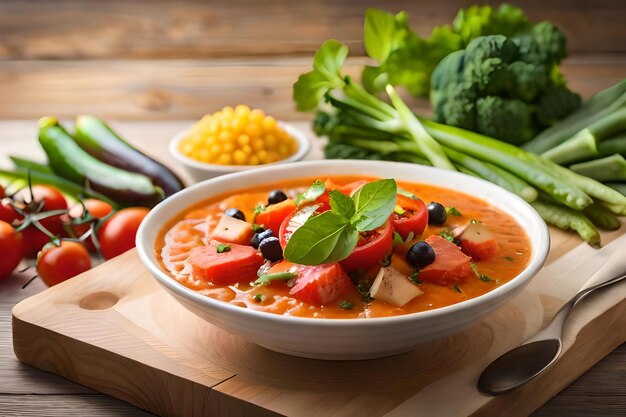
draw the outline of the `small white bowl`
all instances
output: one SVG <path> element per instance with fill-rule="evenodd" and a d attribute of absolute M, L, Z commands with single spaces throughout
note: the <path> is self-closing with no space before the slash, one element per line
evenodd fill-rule
<path fill-rule="evenodd" d="M 550 240 L 546 224 L 532 207 L 519 197 L 491 183 L 456 172 L 412 164 L 377 161 L 323 160 L 279 165 L 226 175 L 194 185 L 168 198 L 152 209 L 139 228 L 136 243 L 140 258 L 159 283 L 184 306 L 202 318 L 223 329 L 272 350 L 292 355 L 320 359 L 345 360 L 381 357 L 406 352 L 421 344 L 462 331 L 504 304 L 521 291 L 543 266 L 549 250 Z M 321 177 L 329 175 L 367 175 L 442 186 L 481 198 L 512 216 L 521 226 L 529 237 L 532 253 L 528 264 L 522 272 L 508 282 L 481 296 L 442 308 L 394 317 L 359 319 L 321 319 L 287 316 L 252 310 L 207 297 L 184 286 L 169 276 L 159 265 L 154 252 L 154 246 L 160 230 L 182 210 L 213 196 L 237 189 L 302 177 Z"/>
<path fill-rule="evenodd" d="M 287 158 L 273 163 L 258 165 L 225 165 L 206 163 L 188 157 L 179 151 L 179 144 L 181 140 L 188 136 L 191 127 L 178 134 L 172 139 L 169 146 L 169 150 L 172 155 L 183 167 L 193 179 L 197 182 L 213 178 L 222 175 L 242 171 L 263 167 L 276 165 L 299 161 L 304 158 L 309 151 L 311 146 L 309 139 L 303 132 L 291 125 L 283 122 L 278 122 L 278 125 L 286 131 L 289 135 L 295 139 L 298 145 L 297 151 L 292 155 Z"/>

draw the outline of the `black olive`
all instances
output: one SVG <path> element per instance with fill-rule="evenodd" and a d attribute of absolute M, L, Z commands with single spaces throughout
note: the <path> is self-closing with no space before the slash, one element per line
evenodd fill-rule
<path fill-rule="evenodd" d="M 268 205 L 276 204 L 288 199 L 287 195 L 281 190 L 277 189 L 270 191 L 268 195 Z"/>
<path fill-rule="evenodd" d="M 251 239 L 251 245 L 256 249 L 258 249 L 261 242 L 265 239 L 269 237 L 273 237 L 274 236 L 272 230 L 268 229 L 267 230 L 263 230 L 256 233 L 255 233 Z"/>
<path fill-rule="evenodd" d="M 460 247 L 462 244 L 461 240 L 458 238 L 454 238 L 453 241 L 454 244 Z"/>
<path fill-rule="evenodd" d="M 437 225 L 443 225 L 447 218 L 446 210 L 444 206 L 437 202 L 431 202 L 428 206 L 428 224 Z"/>
<path fill-rule="evenodd" d="M 226 215 L 240 220 L 245 221 L 245 217 L 244 213 L 240 210 L 236 208 L 228 208 L 225 212 Z"/>
<path fill-rule="evenodd" d="M 281 246 L 278 238 L 271 236 L 273 237 L 268 237 L 261 241 L 259 245 L 259 248 L 264 258 L 272 262 L 275 262 L 283 259 L 283 250 Z"/>
<path fill-rule="evenodd" d="M 406 255 L 406 259 L 409 264 L 416 268 L 422 268 L 432 263 L 435 259 L 435 253 L 432 247 L 428 243 L 421 241 L 414 244 L 409 250 Z"/>

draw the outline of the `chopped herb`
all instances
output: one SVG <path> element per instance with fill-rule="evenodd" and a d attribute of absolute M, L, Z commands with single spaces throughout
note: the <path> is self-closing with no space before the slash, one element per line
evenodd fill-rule
<path fill-rule="evenodd" d="M 253 300 L 256 302 L 262 302 L 264 297 L 263 296 L 261 293 L 258 293 L 253 296 Z"/>
<path fill-rule="evenodd" d="M 445 239 L 453 243 L 454 243 L 455 238 L 454 237 L 448 230 L 444 230 L 440 232 L 439 235 L 440 236 Z"/>
<path fill-rule="evenodd" d="M 448 207 L 446 208 L 446 212 L 448 215 L 457 216 L 462 216 L 461 212 L 457 209 L 454 207 Z"/>
<path fill-rule="evenodd" d="M 471 219 L 470 222 L 470 224 L 480 224 L 481 222 L 479 220 L 475 219 Z"/>
<path fill-rule="evenodd" d="M 263 231 L 264 229 L 263 225 L 259 225 L 255 223 L 253 223 L 251 227 L 252 227 L 253 232 L 256 233 Z"/>
<path fill-rule="evenodd" d="M 416 285 L 418 285 L 422 284 L 422 281 L 418 278 L 421 271 L 417 270 L 410 275 L 409 275 L 408 279 L 413 283 Z"/>
<path fill-rule="evenodd" d="M 486 282 L 490 282 L 494 281 L 485 274 L 480 274 L 480 277 L 481 281 Z"/>
<path fill-rule="evenodd" d="M 370 278 L 366 276 L 364 271 L 360 270 L 356 270 L 348 274 L 355 285 L 355 287 L 360 294 L 363 299 L 363 302 L 368 303 L 373 300 L 369 293 L 373 282 Z"/>
<path fill-rule="evenodd" d="M 395 245 L 404 243 L 402 238 L 398 232 L 394 231 L 393 238 L 393 244 Z"/>
<path fill-rule="evenodd" d="M 458 285 L 454 285 L 453 289 L 457 292 L 460 293 L 462 293 L 462 291 Z"/>
<path fill-rule="evenodd" d="M 414 200 L 419 200 L 419 197 L 418 197 L 412 193 L 404 189 L 399 187 L 397 191 L 397 193 Z"/>
<path fill-rule="evenodd" d="M 388 254 L 386 257 L 381 260 L 381 265 L 384 267 L 390 266 L 391 262 L 392 253 Z"/>
<path fill-rule="evenodd" d="M 263 203 L 259 203 L 254 207 L 253 212 L 256 216 L 257 215 L 265 211 L 266 207 Z"/>
<path fill-rule="evenodd" d="M 221 253 L 228 252 L 232 249 L 230 245 L 224 244 L 219 244 L 216 249 L 217 253 Z"/>
<path fill-rule="evenodd" d="M 514 261 L 514 258 L 510 256 L 506 256 L 505 258 L 504 256 L 504 259 L 510 262 Z"/>
<path fill-rule="evenodd" d="M 474 272 L 477 277 L 480 277 L 480 274 L 476 265 L 472 260 L 470 263 L 470 266 Z"/>
<path fill-rule="evenodd" d="M 298 206 L 303 203 L 315 201 L 319 197 L 325 192 L 325 186 L 324 182 L 317 178 L 310 187 L 304 192 L 298 195 L 295 200 L 295 204 Z"/>
<path fill-rule="evenodd" d="M 339 306 L 344 310 L 352 310 L 353 308 L 353 303 L 349 301 L 345 300 L 341 300 L 340 302 L 339 300 Z"/>
<path fill-rule="evenodd" d="M 396 205 L 394 209 L 394 212 L 400 216 L 403 216 L 406 212 L 401 206 L 397 205 Z"/>
<path fill-rule="evenodd" d="M 269 285 L 272 281 L 281 280 L 288 280 L 297 277 L 297 273 L 286 271 L 272 274 L 266 274 L 260 275 L 258 279 L 251 284 L 255 286 L 262 285 Z"/>

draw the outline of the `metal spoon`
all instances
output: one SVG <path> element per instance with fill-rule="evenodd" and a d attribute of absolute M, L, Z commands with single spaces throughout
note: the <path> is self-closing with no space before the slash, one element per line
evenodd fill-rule
<path fill-rule="evenodd" d="M 626 274 L 624 274 L 580 291 L 561 308 L 550 323 L 524 344 L 507 352 L 495 360 L 484 370 L 479 379 L 477 386 L 482 393 L 495 396 L 507 393 L 516 389 L 533 379 L 553 364 L 561 353 L 562 343 L 561 339 L 563 326 L 572 308 L 582 299 L 596 290 L 626 279 Z"/>

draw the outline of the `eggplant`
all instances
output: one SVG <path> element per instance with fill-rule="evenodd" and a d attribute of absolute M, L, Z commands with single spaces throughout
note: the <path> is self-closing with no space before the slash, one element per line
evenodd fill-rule
<path fill-rule="evenodd" d="M 75 183 L 102 194 L 123 205 L 152 207 L 164 198 L 163 190 L 159 187 L 154 185 L 147 176 L 127 171 L 104 163 L 87 153 L 77 144 L 69 133 L 53 117 L 43 117 L 39 123 L 39 141 L 48 157 L 48 164 L 56 174 Z"/>
<path fill-rule="evenodd" d="M 142 174 L 152 179 L 153 183 L 161 188 L 168 197 L 184 188 L 184 184 L 170 169 L 146 155 L 132 146 L 111 129 L 104 121 L 94 116 L 83 115 L 78 117 L 76 121 L 74 139 L 81 148 L 100 161 L 124 170 Z"/>

